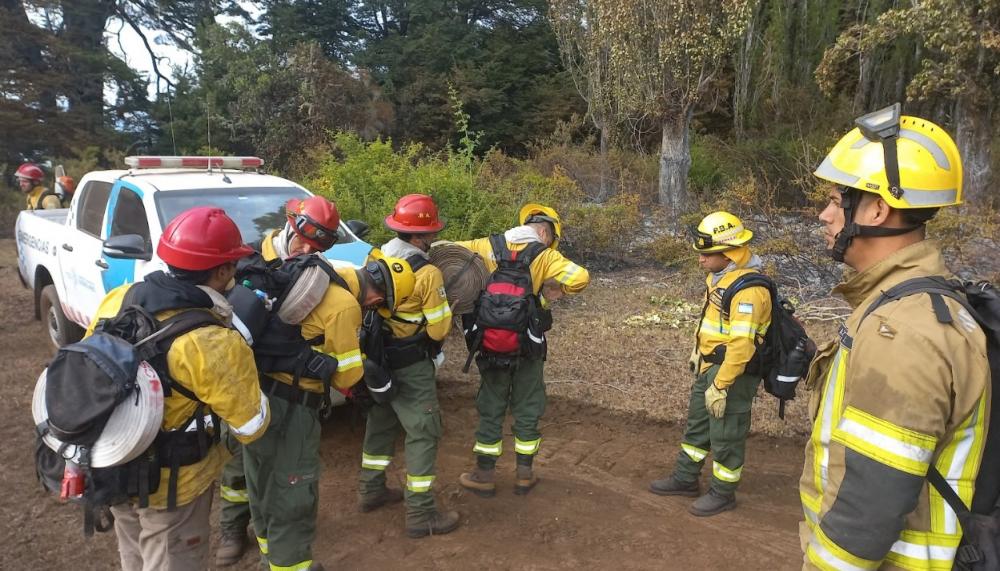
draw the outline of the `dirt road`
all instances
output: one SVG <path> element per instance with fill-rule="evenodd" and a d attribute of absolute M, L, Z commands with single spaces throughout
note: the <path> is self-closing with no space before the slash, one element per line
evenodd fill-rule
<path fill-rule="evenodd" d="M 441 387 L 446 426 L 436 486 L 439 502 L 462 513 L 462 527 L 453 534 L 421 540 L 408 540 L 403 532 L 404 510 L 399 506 L 361 515 L 355 507 L 362 427 L 344 407 L 324 429 L 320 519 L 315 555 L 329 569 L 675 569 L 792 569 L 799 566 L 797 480 L 802 461 L 802 440 L 752 435 L 737 510 L 705 520 L 687 514 L 688 499 L 656 497 L 645 490 L 649 480 L 667 471 L 673 462 L 681 429 L 677 410 L 654 419 L 583 404 L 571 395 L 553 397 L 543 422 L 544 441 L 538 462 L 542 482 L 527 498 L 512 494 L 514 461 L 506 455 L 499 463 L 499 489 L 496 499 L 483 499 L 464 492 L 457 484 L 458 473 L 472 466 L 474 377 L 460 374 L 454 361 L 444 370 Z M 3 487 L 0 517 L 5 548 L 0 551 L 0 569 L 116 569 L 117 554 L 113 536 L 106 534 L 85 541 L 77 508 L 59 504 L 42 492 L 34 478 L 30 396 L 34 381 L 51 353 L 47 338 L 30 311 L 31 294 L 20 286 L 10 240 L 0 241 L 0 326 L 0 351 L 4 365 L 0 373 L 0 472 Z M 661 389 L 682 393 L 673 400 L 685 400 L 683 382 L 665 379 Z M 396 463 L 390 470 L 390 480 L 400 486 L 406 474 Z M 249 553 L 236 569 L 257 569 L 257 555 Z M 601 316 L 599 284 L 587 310 Z M 563 349 L 600 355 L 601 344 Z M 580 312 L 569 322 L 585 328 Z M 553 354 L 553 372 L 560 372 Z"/>

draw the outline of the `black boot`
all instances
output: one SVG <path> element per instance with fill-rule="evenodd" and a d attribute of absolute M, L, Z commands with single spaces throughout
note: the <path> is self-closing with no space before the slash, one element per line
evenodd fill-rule
<path fill-rule="evenodd" d="M 689 508 L 689 512 L 695 516 L 704 517 L 715 515 L 736 508 L 735 493 L 725 494 L 710 488 L 708 492 L 696 500 Z"/>
<path fill-rule="evenodd" d="M 649 491 L 655 494 L 667 496 L 674 495 L 696 497 L 700 492 L 698 481 L 690 482 L 683 482 L 679 480 L 674 476 L 670 475 L 658 480 L 651 482 L 649 486 Z"/>

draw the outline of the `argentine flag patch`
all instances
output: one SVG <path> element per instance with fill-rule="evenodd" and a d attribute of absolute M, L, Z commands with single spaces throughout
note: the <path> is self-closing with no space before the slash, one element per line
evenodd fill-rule
<path fill-rule="evenodd" d="M 738 312 L 744 314 L 753 314 L 753 304 L 746 302 L 742 302 L 738 304 Z"/>

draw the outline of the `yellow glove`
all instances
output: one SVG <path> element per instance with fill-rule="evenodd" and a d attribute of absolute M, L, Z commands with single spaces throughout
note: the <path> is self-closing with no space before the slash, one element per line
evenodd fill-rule
<path fill-rule="evenodd" d="M 728 391 L 725 389 L 718 389 L 713 382 L 705 392 L 705 402 L 708 412 L 715 418 L 722 418 L 725 412 L 727 395 Z"/>
<path fill-rule="evenodd" d="M 698 374 L 700 367 L 701 356 L 696 345 L 693 349 L 688 362 L 689 368 L 692 373 Z"/>

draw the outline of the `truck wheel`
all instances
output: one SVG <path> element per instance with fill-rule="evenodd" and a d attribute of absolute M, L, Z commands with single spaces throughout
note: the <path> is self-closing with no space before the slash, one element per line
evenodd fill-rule
<path fill-rule="evenodd" d="M 44 287 L 41 292 L 40 303 L 41 315 L 53 344 L 57 348 L 79 341 L 85 332 L 81 327 L 67 318 L 62 309 L 55 286 L 51 284 Z"/>

